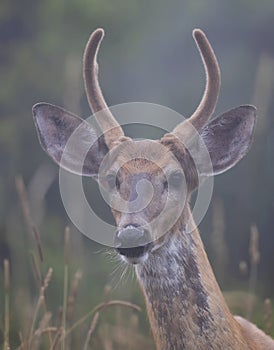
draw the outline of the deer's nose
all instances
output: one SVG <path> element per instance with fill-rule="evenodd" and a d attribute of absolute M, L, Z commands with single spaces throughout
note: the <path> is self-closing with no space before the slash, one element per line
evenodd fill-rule
<path fill-rule="evenodd" d="M 151 238 L 149 231 L 143 228 L 134 226 L 133 225 L 129 225 L 124 228 L 117 231 L 114 244 L 116 249 L 119 253 L 121 255 L 128 257 L 138 257 L 144 254 L 148 246 L 150 246 Z"/>

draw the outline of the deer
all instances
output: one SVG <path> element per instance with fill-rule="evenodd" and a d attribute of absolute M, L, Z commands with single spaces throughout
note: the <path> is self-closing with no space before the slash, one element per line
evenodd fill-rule
<path fill-rule="evenodd" d="M 114 202 L 116 197 L 122 198 L 128 205 L 139 197 L 145 196 L 144 190 L 137 193 L 136 186 L 142 180 L 149 181 L 153 189 L 153 195 L 147 206 L 136 211 L 112 209 L 116 227 L 113 247 L 122 260 L 134 266 L 145 300 L 147 312 L 157 350 L 167 350 L 198 349 L 269 350 L 274 349 L 274 340 L 249 321 L 239 316 L 232 315 L 214 275 L 198 230 L 194 221 L 190 204 L 191 195 L 199 185 L 199 175 L 198 168 L 203 170 L 203 177 L 208 178 L 226 171 L 238 163 L 248 152 L 252 144 L 257 112 L 253 105 L 241 105 L 211 119 L 216 106 L 220 89 L 220 71 L 218 62 L 212 47 L 203 31 L 199 29 L 193 30 L 193 35 L 203 63 L 206 79 L 204 92 L 200 103 L 192 115 L 187 119 L 180 122 L 171 132 L 167 133 L 159 140 L 135 140 L 125 135 L 122 128 L 110 110 L 104 98 L 99 84 L 97 54 L 105 32 L 100 27 L 91 34 L 85 49 L 83 60 L 83 76 L 88 103 L 102 132 L 103 137 L 98 138 L 95 128 L 76 115 L 60 107 L 42 102 L 33 106 L 33 116 L 41 147 L 59 166 L 75 173 L 74 165 L 78 162 L 77 157 L 64 154 L 65 145 L 75 129 L 84 124 L 83 137 L 79 137 L 79 148 L 82 142 L 90 142 L 90 148 L 81 167 L 80 175 L 99 179 L 100 165 L 108 155 L 100 180 Z M 203 165 L 199 168 L 195 164 L 203 161 L 197 145 L 197 138 L 203 142 L 213 165 L 209 168 Z M 178 217 L 172 214 L 180 204 L 183 195 L 186 199 Z M 169 210 L 162 211 L 169 195 L 170 199 Z M 160 227 L 166 222 L 172 223 L 166 226 L 163 233 Z M 154 218 L 161 217 L 159 222 Z M 65 163 L 60 160 L 65 158 Z"/>

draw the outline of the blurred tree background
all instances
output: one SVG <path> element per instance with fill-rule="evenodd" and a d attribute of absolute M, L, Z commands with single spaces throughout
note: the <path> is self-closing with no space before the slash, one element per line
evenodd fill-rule
<path fill-rule="evenodd" d="M 248 291 L 250 268 L 249 245 L 251 224 L 256 224 L 259 232 L 260 260 L 255 293 L 262 299 L 274 296 L 274 199 L 274 116 L 274 1 L 239 0 L 235 1 L 199 0 L 192 1 L 172 0 L 168 2 L 161 0 L 115 0 L 63 0 L 33 1 L 1 0 L 0 5 L 0 255 L 2 276 L 2 262 L 7 257 L 11 263 L 11 297 L 12 345 L 18 344 L 18 330 L 23 328 L 17 309 L 32 304 L 37 294 L 37 289 L 31 268 L 31 254 L 35 248 L 22 215 L 15 184 L 15 177 L 21 174 L 26 185 L 32 219 L 39 229 L 46 260 L 41 267 L 44 275 L 50 265 L 54 270 L 53 279 L 48 298 L 52 308 L 62 304 L 63 268 L 63 232 L 66 225 L 71 226 L 71 276 L 79 268 L 83 273 L 77 311 L 79 315 L 102 300 L 103 287 L 110 284 L 113 296 L 143 305 L 142 297 L 136 283 L 130 280 L 123 283 L 119 273 L 112 274 L 117 264 L 97 252 L 105 249 L 80 234 L 71 224 L 63 207 L 58 188 L 58 169 L 40 148 L 31 114 L 31 106 L 40 100 L 56 104 L 84 117 L 90 114 L 83 87 L 81 72 L 84 46 L 91 32 L 98 27 L 104 28 L 106 34 L 99 55 L 101 85 L 109 105 L 135 101 L 146 101 L 167 106 L 186 116 L 190 115 L 200 100 L 204 84 L 204 71 L 190 32 L 197 27 L 204 30 L 212 44 L 220 64 L 222 75 L 222 86 L 216 114 L 241 104 L 255 104 L 258 109 L 258 120 L 253 147 L 247 157 L 226 174 L 216 177 L 212 204 L 201 226 L 202 236 L 222 289 Z M 140 329 L 147 330 L 146 316 L 142 313 Z M 248 269 L 245 276 L 239 267 L 240 261 Z M 0 282 L 0 297 L 4 291 Z M 92 183 L 95 192 L 97 185 Z M 0 314 L 3 319 L 3 307 Z"/>

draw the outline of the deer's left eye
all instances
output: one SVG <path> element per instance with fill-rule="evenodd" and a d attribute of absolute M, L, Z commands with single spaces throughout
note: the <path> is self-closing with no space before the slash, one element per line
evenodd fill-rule
<path fill-rule="evenodd" d="M 168 181 L 169 185 L 175 188 L 179 188 L 183 183 L 184 177 L 183 173 L 179 172 L 174 172 L 176 173 L 173 173 L 169 176 Z"/>

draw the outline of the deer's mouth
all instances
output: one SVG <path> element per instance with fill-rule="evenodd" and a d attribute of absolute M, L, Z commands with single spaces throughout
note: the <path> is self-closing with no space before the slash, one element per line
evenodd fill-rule
<path fill-rule="evenodd" d="M 134 247 L 126 248 L 116 248 L 117 251 L 122 257 L 126 262 L 133 264 L 137 264 L 142 262 L 147 259 L 146 258 L 152 246 L 151 242 L 147 244 Z"/>
<path fill-rule="evenodd" d="M 116 250 L 125 261 L 133 264 L 137 264 L 142 262 L 147 259 L 148 253 L 152 247 L 151 236 L 150 231 L 139 226 L 131 224 L 124 227 L 117 230 L 114 241 L 114 245 Z"/>

